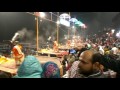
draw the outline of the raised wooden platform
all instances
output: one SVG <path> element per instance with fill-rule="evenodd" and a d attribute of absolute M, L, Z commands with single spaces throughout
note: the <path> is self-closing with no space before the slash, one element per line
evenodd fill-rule
<path fill-rule="evenodd" d="M 47 52 L 39 52 L 38 55 L 42 56 L 55 57 L 61 57 L 65 55 L 68 55 L 68 52 L 66 51 L 60 51 L 59 53 Z"/>

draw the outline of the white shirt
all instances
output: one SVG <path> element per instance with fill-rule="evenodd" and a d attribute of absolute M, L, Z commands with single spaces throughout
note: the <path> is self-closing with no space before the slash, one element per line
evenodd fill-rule
<path fill-rule="evenodd" d="M 118 48 L 114 47 L 111 49 L 113 54 L 117 54 L 118 50 Z"/>
<path fill-rule="evenodd" d="M 104 51 L 102 47 L 103 46 L 99 46 L 99 53 L 103 55 L 104 55 Z"/>

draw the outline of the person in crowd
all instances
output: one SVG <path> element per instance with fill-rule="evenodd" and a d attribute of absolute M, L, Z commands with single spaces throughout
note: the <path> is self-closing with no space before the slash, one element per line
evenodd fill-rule
<path fill-rule="evenodd" d="M 83 52 L 82 52 L 79 58 L 80 60 L 80 62 L 78 66 L 79 68 L 78 73 L 79 71 L 79 78 L 107 78 L 107 76 L 102 73 L 103 68 L 102 64 L 102 60 L 103 61 L 100 53 L 95 52 L 91 50 L 87 50 Z"/>
<path fill-rule="evenodd" d="M 103 55 L 104 55 L 104 50 L 101 45 L 100 47 L 99 45 L 98 49 L 99 53 Z"/>
<path fill-rule="evenodd" d="M 112 70 L 117 73 L 116 76 L 116 78 L 120 78 L 120 60 L 117 60 L 108 56 L 104 55 L 103 58 L 103 63 L 102 63 L 105 68 Z"/>
<path fill-rule="evenodd" d="M 80 55 L 83 51 L 89 50 L 85 47 L 80 48 L 78 47 L 76 51 L 78 59 Z"/>
<path fill-rule="evenodd" d="M 73 63 L 70 69 L 69 68 L 67 75 L 68 73 L 67 78 L 77 78 L 78 76 L 76 75 L 80 75 L 78 73 L 78 66 L 80 62 L 81 61 L 77 61 L 73 62 Z"/>
<path fill-rule="evenodd" d="M 12 74 L 7 72 L 1 71 L 0 72 L 0 78 L 12 78 Z"/>
<path fill-rule="evenodd" d="M 118 47 L 117 49 L 116 44 L 114 44 L 112 50 L 111 48 L 111 53 L 115 55 L 116 55 L 118 51 Z"/>
<path fill-rule="evenodd" d="M 37 60 L 36 57 L 28 55 L 29 56 L 26 56 L 23 62 L 18 69 L 17 75 L 14 76 L 14 78 L 41 78 L 41 73 L 42 75 L 43 70 L 39 61 L 38 62 L 38 58 Z"/>
<path fill-rule="evenodd" d="M 43 65 L 43 69 L 42 78 L 60 78 L 60 70 L 58 66 L 58 65 L 53 62 L 47 62 Z"/>
<path fill-rule="evenodd" d="M 67 57 L 68 59 L 68 55 L 64 55 L 66 56 L 63 56 L 63 59 L 61 63 L 63 66 L 63 74 L 65 74 L 67 70 L 68 62 Z"/>
<path fill-rule="evenodd" d="M 117 55 L 120 55 L 120 46 L 118 46 L 118 50 Z"/>
<path fill-rule="evenodd" d="M 53 48 L 54 52 L 58 52 L 58 45 L 57 41 L 54 41 Z"/>

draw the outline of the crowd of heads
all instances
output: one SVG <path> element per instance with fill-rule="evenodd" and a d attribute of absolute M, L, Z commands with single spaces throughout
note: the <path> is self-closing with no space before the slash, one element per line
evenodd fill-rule
<path fill-rule="evenodd" d="M 70 65 L 72 66 L 68 69 L 70 70 L 64 70 L 68 73 L 65 73 L 64 77 L 73 78 L 104 78 L 114 78 L 119 77 L 119 70 L 120 70 L 119 66 L 120 56 L 120 52 L 119 39 L 115 37 L 111 36 L 101 35 L 103 36 L 98 37 L 96 36 L 87 38 L 87 40 L 82 40 L 84 41 L 80 47 L 74 48 L 76 51 L 76 53 L 72 54 L 76 59 L 74 59 L 73 64 L 69 63 L 71 60 L 68 58 L 67 58 L 68 66 Z M 69 53 L 68 57 L 71 55 Z"/>
<path fill-rule="evenodd" d="M 111 37 L 104 39 L 104 35 L 103 37 L 97 37 L 94 39 L 88 38 L 86 41 L 84 40 L 83 44 L 74 48 L 71 48 L 76 52 L 70 53 L 70 49 L 68 55 L 63 56 L 61 62 L 60 61 L 63 70 L 63 74 L 61 77 L 61 74 L 59 66 L 54 62 L 47 62 L 43 64 L 34 56 L 29 55 L 25 57 L 24 61 L 23 62 L 18 69 L 16 75 L 12 76 L 9 75 L 4 72 L 0 72 L 0 78 L 114 78 L 119 77 L 120 71 L 119 73 L 120 67 L 119 69 L 120 53 L 120 47 L 118 44 L 119 40 L 113 37 Z"/>

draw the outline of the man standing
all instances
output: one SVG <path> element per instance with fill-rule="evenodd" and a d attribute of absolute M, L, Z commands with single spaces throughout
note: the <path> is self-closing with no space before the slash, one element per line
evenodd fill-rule
<path fill-rule="evenodd" d="M 24 53 L 22 51 L 22 46 L 17 42 L 19 41 L 16 41 L 12 44 L 14 44 L 14 46 L 12 50 L 12 55 L 15 60 L 17 66 L 18 65 L 19 65 L 23 62 L 24 58 Z"/>
<path fill-rule="evenodd" d="M 58 52 L 58 45 L 57 41 L 54 41 L 54 43 L 53 48 L 54 52 Z"/>

